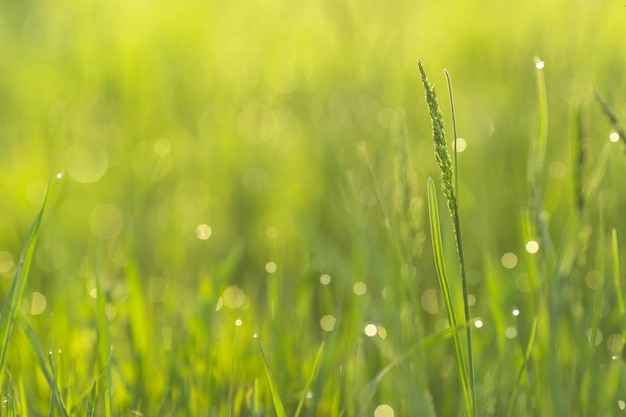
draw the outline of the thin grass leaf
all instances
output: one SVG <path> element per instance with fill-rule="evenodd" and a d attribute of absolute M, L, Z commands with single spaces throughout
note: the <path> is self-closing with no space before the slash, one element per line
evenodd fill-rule
<path fill-rule="evenodd" d="M 471 331 L 470 320 L 471 319 L 468 287 L 464 253 L 462 241 L 461 226 L 459 208 L 459 187 L 458 180 L 459 176 L 458 169 L 457 136 L 456 119 L 455 115 L 453 93 L 450 76 L 447 70 L 443 70 L 447 80 L 451 110 L 453 128 L 454 150 L 453 154 L 454 158 L 455 190 L 456 200 L 454 204 L 453 217 L 456 247 L 458 256 L 462 283 L 464 312 L 465 322 L 467 323 L 466 330 L 467 358 L 469 373 L 469 380 L 472 399 L 474 407 L 474 415 L 478 415 L 477 406 L 475 384 L 475 377 Z"/>
<path fill-rule="evenodd" d="M 16 271 L 6 298 L 0 313 L 0 341 L 1 345 L 0 358 L 0 375 L 3 371 L 8 347 L 12 330 L 23 295 L 26 285 L 40 227 L 44 211 L 47 203 L 53 176 L 51 167 L 47 185 L 40 208 L 31 226 L 24 246 L 17 265 Z"/>
<path fill-rule="evenodd" d="M 544 252 L 549 264 L 554 264 L 554 253 L 548 228 L 546 222 L 546 218 L 543 214 L 544 209 L 543 202 L 543 190 L 541 178 L 544 169 L 547 146 L 548 132 L 548 108 L 546 84 L 544 74 L 544 63 L 535 57 L 537 96 L 538 103 L 536 128 L 530 142 L 528 161 L 527 176 L 530 192 L 530 199 L 534 222 L 538 232 Z"/>
<path fill-rule="evenodd" d="M 435 186 L 432 178 L 429 178 L 427 183 L 428 197 L 428 204 L 432 244 L 436 267 L 440 285 L 443 293 L 450 327 L 454 329 L 453 336 L 456 364 L 466 409 L 469 416 L 475 415 L 471 389 L 469 383 L 468 370 L 465 361 L 460 334 L 458 330 L 457 319 L 446 273 L 441 236 L 438 208 Z"/>
<path fill-rule="evenodd" d="M 298 417 L 303 407 L 304 402 L 311 387 L 317 375 L 318 370 L 321 362 L 322 355 L 324 351 L 325 343 L 323 340 L 319 347 L 314 360 L 313 367 L 306 384 L 304 388 L 294 415 L 294 417 Z"/>
<path fill-rule="evenodd" d="M 586 158 L 583 141 L 584 139 L 584 129 L 582 105 L 578 103 L 573 113 L 571 124 L 572 128 L 571 141 L 572 165 L 572 180 L 574 196 L 578 213 L 581 215 L 585 205 L 585 201 L 583 189 L 583 170 Z"/>
<path fill-rule="evenodd" d="M 616 229 L 612 229 L 611 238 L 611 250 L 613 265 L 613 278 L 614 286 L 618 304 L 620 314 L 622 317 L 623 329 L 626 325 L 624 318 L 626 315 L 626 309 L 624 303 L 623 291 L 620 280 L 619 252 L 618 242 Z M 624 335 L 626 336 L 626 332 Z"/>
<path fill-rule="evenodd" d="M 278 417 L 286 417 L 285 410 L 279 394 L 274 382 L 269 365 L 263 350 L 259 339 L 255 333 L 255 335 L 261 356 L 263 360 L 265 370 L 272 399 L 277 416 Z"/>
<path fill-rule="evenodd" d="M 68 417 L 69 415 L 64 404 L 54 375 L 48 368 L 46 361 L 47 356 L 44 352 L 34 330 L 23 314 L 19 313 L 18 317 L 21 326 L 35 354 L 39 366 L 52 392 L 51 399 L 51 412 L 56 407 L 59 411 L 62 417 Z"/>
<path fill-rule="evenodd" d="M 112 417 L 113 413 L 112 407 L 111 394 L 109 390 L 105 390 L 105 416 L 108 417 Z"/>
<path fill-rule="evenodd" d="M 535 134 L 532 136 L 528 164 L 528 180 L 532 187 L 537 187 L 539 184 L 539 178 L 543 170 L 547 147 L 548 119 L 548 112 L 547 93 L 542 61 L 535 57 L 536 79 L 538 102 L 537 117 Z"/>
<path fill-rule="evenodd" d="M 89 394 L 88 400 L 87 403 L 87 411 L 86 416 L 89 417 L 95 417 L 96 399 L 97 399 L 96 395 L 96 391 L 97 381 L 94 381 L 93 385 Z"/>
<path fill-rule="evenodd" d="M 514 405 L 516 401 L 517 395 L 521 387 L 522 378 L 527 368 L 535 341 L 537 326 L 537 316 L 535 316 L 533 322 L 529 339 L 525 352 L 523 362 L 518 373 L 515 386 L 511 395 L 511 398 L 509 402 L 508 412 L 507 415 L 512 416 Z"/>
<path fill-rule="evenodd" d="M 109 322 L 106 313 L 106 299 L 100 271 L 99 260 L 99 248 L 96 249 L 95 264 L 96 298 L 96 321 L 97 343 L 98 357 L 102 374 L 104 381 L 105 392 L 109 399 L 106 409 L 106 413 L 112 415 L 113 411 L 110 399 L 112 387 L 111 372 L 111 348 Z"/>

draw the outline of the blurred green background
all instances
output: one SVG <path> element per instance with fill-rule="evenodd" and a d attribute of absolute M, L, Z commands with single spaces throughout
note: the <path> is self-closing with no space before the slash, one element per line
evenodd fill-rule
<path fill-rule="evenodd" d="M 45 215 L 24 303 L 44 346 L 60 346 L 61 384 L 73 404 L 80 404 L 98 373 L 93 348 L 95 341 L 93 292 L 96 272 L 103 275 L 113 342 L 114 402 L 122 409 L 176 415 L 261 415 L 271 407 L 258 350 L 250 335 L 258 333 L 288 408 L 305 384 L 318 344 L 327 338 L 326 355 L 306 409 L 310 415 L 373 415 L 379 404 L 389 404 L 397 415 L 425 415 L 431 394 L 437 415 L 457 415 L 461 402 L 448 340 L 407 359 L 381 384 L 372 401 L 362 402 L 363 391 L 384 366 L 445 325 L 431 250 L 425 206 L 427 177 L 439 178 L 433 154 L 429 120 L 416 61 L 420 57 L 437 88 L 446 120 L 450 120 L 443 68 L 452 75 L 459 135 L 467 144 L 459 160 L 461 212 L 476 316 L 485 318 L 475 343 L 480 407 L 487 414 L 504 415 L 528 335 L 532 315 L 513 317 L 509 311 L 529 304 L 520 211 L 528 204 L 526 173 L 528 145 L 535 128 L 537 105 L 534 59 L 545 61 L 550 123 L 545 175 L 546 208 L 555 245 L 560 246 L 574 211 L 570 142 L 573 108 L 583 106 L 587 168 L 600 161 L 607 170 L 590 216 L 590 234 L 616 228 L 621 240 L 625 233 L 622 143 L 603 161 L 601 153 L 611 127 L 591 98 L 595 87 L 624 121 L 626 114 L 626 6 L 618 1 L 304 1 L 161 1 L 28 1 L 0 1 L 0 267 L 2 294 L 6 294 L 30 223 L 40 203 L 53 159 L 53 173 L 61 172 Z M 586 293 L 582 278 L 572 285 L 577 314 L 566 311 L 559 319 L 581 335 L 571 334 L 573 346 L 584 344 L 594 298 Z M 14 374 L 23 376 L 32 408 L 48 406 L 44 380 L 27 365 L 29 350 L 14 352 Z M 541 384 L 530 383 L 517 415 L 539 415 L 556 400 L 541 398 Z M 582 396 L 574 365 L 571 379 L 552 380 L 564 396 Z M 504 337 L 493 316 L 519 329 L 519 337 Z M 561 368 L 590 360 L 572 347 Z M 617 399 L 610 394 L 598 410 L 617 416 Z M 488 264 L 497 280 L 489 293 L 485 279 Z M 591 415 L 568 399 L 570 415 Z M 321 317 L 337 321 L 332 332 L 322 330 Z M 619 321 L 614 316 L 604 334 L 619 333 Z M 367 323 L 378 325 L 375 338 L 362 334 Z M 599 356 L 606 359 L 614 353 L 604 339 Z M 516 261 L 505 268 L 500 258 L 514 253 Z M 453 260 L 453 239 L 444 237 Z"/>

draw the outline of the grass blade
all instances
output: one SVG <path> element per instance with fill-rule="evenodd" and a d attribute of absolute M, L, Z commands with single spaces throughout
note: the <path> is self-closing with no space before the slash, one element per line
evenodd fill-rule
<path fill-rule="evenodd" d="M 110 399 L 112 387 L 111 374 L 111 347 L 109 326 L 109 322 L 106 313 L 106 300 L 99 264 L 99 248 L 96 248 L 95 267 L 96 293 L 96 318 L 97 344 L 98 356 L 102 374 L 104 379 L 105 392 L 106 406 L 106 412 L 109 416 L 113 411 Z"/>
<path fill-rule="evenodd" d="M 297 407 L 294 417 L 298 417 L 301 411 L 308 392 L 314 381 L 318 371 L 325 345 L 323 340 L 317 351 L 313 365 L 313 368 L 305 386 Z"/>
<path fill-rule="evenodd" d="M 40 208 L 31 226 L 24 246 L 18 262 L 17 268 L 5 301 L 0 314 L 0 343 L 2 344 L 0 354 L 0 374 L 3 371 L 11 333 L 23 295 L 34 253 L 39 230 L 51 187 L 51 182 L 53 177 L 51 168 L 47 185 Z"/>
<path fill-rule="evenodd" d="M 58 388 L 55 376 L 50 371 L 46 363 L 46 356 L 36 335 L 34 330 L 23 314 L 19 313 L 18 317 L 22 328 L 35 354 L 39 366 L 47 381 L 52 393 L 51 398 L 51 410 L 56 405 L 62 417 L 69 417 Z"/>
<path fill-rule="evenodd" d="M 435 262 L 440 284 L 444 297 L 448 319 L 451 328 L 454 329 L 453 333 L 453 337 L 455 352 L 455 358 L 466 409 L 470 416 L 475 415 L 467 368 L 463 351 L 460 334 L 458 330 L 457 320 L 452 297 L 449 286 L 445 265 L 441 235 L 435 186 L 433 181 L 430 177 L 427 184 L 428 194 L 428 204 L 432 243 Z"/>
<path fill-rule="evenodd" d="M 89 394 L 87 405 L 87 412 L 86 416 L 89 417 L 94 417 L 95 413 L 96 403 L 96 391 L 97 381 L 94 381 L 94 383 Z"/>
<path fill-rule="evenodd" d="M 624 303 L 623 291 L 621 286 L 620 279 L 619 252 L 617 234 L 616 229 L 612 229 L 611 240 L 613 267 L 613 274 L 615 291 L 619 309 L 620 314 L 622 317 L 621 323 L 625 326 L 624 316 L 626 316 L 626 311 Z M 626 336 L 626 332 L 623 332 L 625 336 Z"/>
<path fill-rule="evenodd" d="M 259 339 L 256 333 L 254 336 L 257 341 L 260 352 L 262 357 L 270 391 L 275 410 L 278 417 L 286 417 L 286 415 L 283 404 L 273 379 L 270 368 L 263 350 Z"/>
<path fill-rule="evenodd" d="M 507 416 L 511 416 L 513 412 L 514 405 L 519 391 L 521 381 L 524 374 L 527 368 L 528 363 L 535 343 L 535 339 L 537 327 L 537 316 L 535 316 L 533 322 L 529 339 L 526 349 L 524 357 L 523 362 L 518 373 L 516 383 L 510 400 L 508 409 Z"/>

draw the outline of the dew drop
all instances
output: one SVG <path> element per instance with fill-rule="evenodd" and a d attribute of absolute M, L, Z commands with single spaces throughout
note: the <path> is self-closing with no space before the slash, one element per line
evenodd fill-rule
<path fill-rule="evenodd" d="M 366 336 L 371 337 L 375 336 L 377 334 L 378 330 L 377 326 L 375 324 L 369 323 L 364 327 L 364 332 Z"/>
<path fill-rule="evenodd" d="M 538 252 L 539 250 L 539 243 L 533 240 L 531 240 L 527 242 L 525 246 L 527 252 L 531 254 L 534 254 Z"/>

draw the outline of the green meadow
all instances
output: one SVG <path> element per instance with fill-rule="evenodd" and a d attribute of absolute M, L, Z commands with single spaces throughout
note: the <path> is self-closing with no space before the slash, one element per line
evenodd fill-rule
<path fill-rule="evenodd" d="M 456 1 L 125 1 L 0 1 L 0 416 L 266 416 L 391 417 L 414 416 L 626 416 L 626 310 L 624 302 L 626 251 L 626 134 L 626 8 L 623 2 L 598 0 Z"/>

